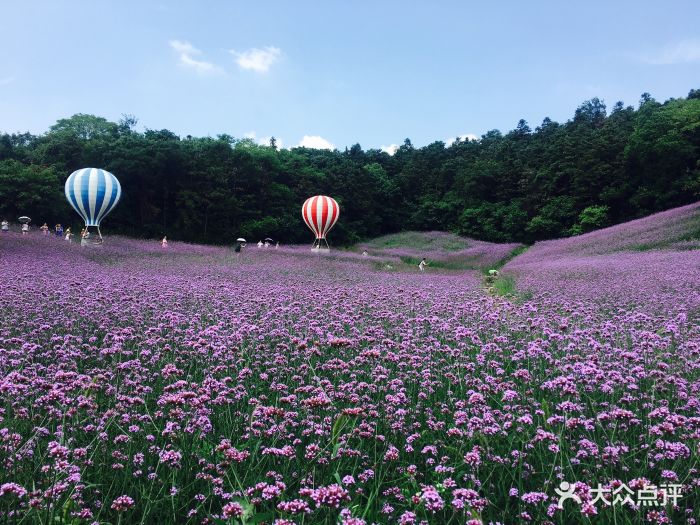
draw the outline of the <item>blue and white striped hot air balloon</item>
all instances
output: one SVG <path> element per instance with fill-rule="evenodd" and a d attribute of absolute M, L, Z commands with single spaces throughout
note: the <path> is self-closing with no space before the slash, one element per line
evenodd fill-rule
<path fill-rule="evenodd" d="M 121 186 L 117 178 L 110 172 L 95 168 L 85 168 L 73 172 L 65 182 L 65 194 L 68 201 L 85 222 L 86 227 L 96 227 L 100 236 L 99 227 L 102 220 L 117 204 L 121 196 Z"/>

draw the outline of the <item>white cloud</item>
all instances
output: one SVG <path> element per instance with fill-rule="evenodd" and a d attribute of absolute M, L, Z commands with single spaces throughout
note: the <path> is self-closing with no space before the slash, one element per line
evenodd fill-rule
<path fill-rule="evenodd" d="M 272 46 L 268 46 L 263 49 L 253 48 L 246 51 L 240 52 L 233 50 L 229 51 L 236 57 L 236 62 L 240 68 L 247 70 L 252 70 L 259 73 L 266 73 L 270 68 L 279 58 L 281 54 L 281 50 Z"/>
<path fill-rule="evenodd" d="M 201 54 L 200 50 L 194 47 L 191 43 L 187 41 L 171 40 L 169 43 L 170 47 L 178 53 L 179 57 L 179 63 L 183 66 L 193 70 L 200 74 L 211 74 L 222 73 L 223 71 L 221 67 L 213 63 L 195 59 L 194 56 Z"/>
<path fill-rule="evenodd" d="M 474 134 L 468 133 L 470 134 L 465 134 L 459 135 L 455 138 L 456 137 L 449 138 L 444 141 L 447 147 L 451 146 L 455 141 L 456 143 L 456 138 L 458 138 L 462 141 L 475 141 L 480 139 Z"/>
<path fill-rule="evenodd" d="M 651 64 L 660 65 L 666 65 L 686 63 L 696 62 L 700 62 L 700 38 L 690 38 L 666 46 L 661 52 L 654 56 L 646 58 L 645 61 Z"/>
<path fill-rule="evenodd" d="M 387 146 L 384 146 L 384 145 L 380 147 L 381 151 L 385 152 L 390 155 L 394 155 L 399 148 L 399 145 L 395 144 L 391 144 Z"/>
<path fill-rule="evenodd" d="M 3 77 L 5 78 L 0 78 L 0 86 L 8 85 L 9 84 L 13 82 L 14 82 L 15 78 L 13 77 Z"/>
<path fill-rule="evenodd" d="M 316 149 L 323 149 L 334 150 L 335 146 L 327 140 L 319 136 L 313 136 L 305 135 L 299 143 L 298 146 L 307 148 Z"/>
<path fill-rule="evenodd" d="M 185 54 L 189 55 L 196 54 L 200 53 L 200 51 L 192 46 L 192 44 L 186 41 L 172 40 L 169 43 L 171 48 L 177 52 L 181 54 Z"/>

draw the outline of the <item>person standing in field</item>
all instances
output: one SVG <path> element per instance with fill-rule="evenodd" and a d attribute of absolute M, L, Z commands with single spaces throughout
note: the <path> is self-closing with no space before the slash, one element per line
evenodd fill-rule
<path fill-rule="evenodd" d="M 168 246 L 167 236 L 164 236 L 162 240 L 161 239 L 161 244 L 162 248 L 167 248 Z"/>
<path fill-rule="evenodd" d="M 63 228 L 61 224 L 59 222 L 55 227 L 55 235 L 58 237 L 63 237 Z"/>
<path fill-rule="evenodd" d="M 258 248 L 262 248 L 263 247 L 263 243 L 262 240 L 258 240 L 260 241 L 257 244 Z"/>
<path fill-rule="evenodd" d="M 65 240 L 69 242 L 70 244 L 72 235 L 70 227 L 68 227 L 65 231 Z"/>
<path fill-rule="evenodd" d="M 427 263 L 425 258 L 422 258 L 422 259 L 418 266 L 420 271 L 423 272 Z"/>
<path fill-rule="evenodd" d="M 46 222 L 40 228 L 40 229 L 45 236 L 48 235 L 49 231 L 49 228 Z"/>
<path fill-rule="evenodd" d="M 1 225 L 2 232 L 5 233 L 9 232 L 9 222 L 5 219 L 3 219 Z"/>
<path fill-rule="evenodd" d="M 27 223 L 23 223 L 21 229 L 22 234 L 25 235 L 29 233 L 29 224 Z"/>

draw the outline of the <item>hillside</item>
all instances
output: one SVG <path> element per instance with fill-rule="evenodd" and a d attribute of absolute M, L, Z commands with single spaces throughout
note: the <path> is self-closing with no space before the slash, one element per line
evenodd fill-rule
<path fill-rule="evenodd" d="M 700 248 L 700 201 L 689 205 L 672 209 L 642 218 L 574 237 L 539 242 L 535 244 L 521 260 L 540 259 L 549 259 L 562 256 L 583 255 L 599 255 L 625 251 L 645 251 L 655 249 L 691 250 Z"/>
<path fill-rule="evenodd" d="M 535 243 L 528 251 L 510 261 L 503 269 L 504 275 L 515 279 L 518 291 L 525 293 L 547 293 L 574 301 L 599 301 L 603 299 L 613 300 L 620 305 L 630 303 L 646 305 L 656 309 L 669 302 L 692 311 L 700 309 L 700 289 L 693 278 L 700 273 L 700 202 L 575 237 Z"/>
<path fill-rule="evenodd" d="M 417 264 L 424 256 L 432 267 L 457 270 L 462 269 L 475 269 L 484 270 L 500 264 L 509 258 L 514 252 L 524 246 L 518 243 L 494 243 L 476 240 L 445 232 L 432 231 L 428 232 L 419 232 L 411 231 L 379 237 L 357 245 L 352 250 L 360 252 L 365 249 L 370 256 L 381 257 L 396 257 L 407 264 Z"/>

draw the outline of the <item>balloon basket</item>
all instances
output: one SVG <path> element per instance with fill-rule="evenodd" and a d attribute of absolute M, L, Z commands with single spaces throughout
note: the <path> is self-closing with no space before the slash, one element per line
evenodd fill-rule
<path fill-rule="evenodd" d="M 315 252 L 323 253 L 327 253 L 330 252 L 330 248 L 325 238 L 321 239 L 316 239 L 313 244 L 311 250 Z"/>
<path fill-rule="evenodd" d="M 80 242 L 81 246 L 96 247 L 100 247 L 103 243 L 103 239 L 99 227 L 89 226 L 87 229 L 86 234 L 82 237 Z"/>

